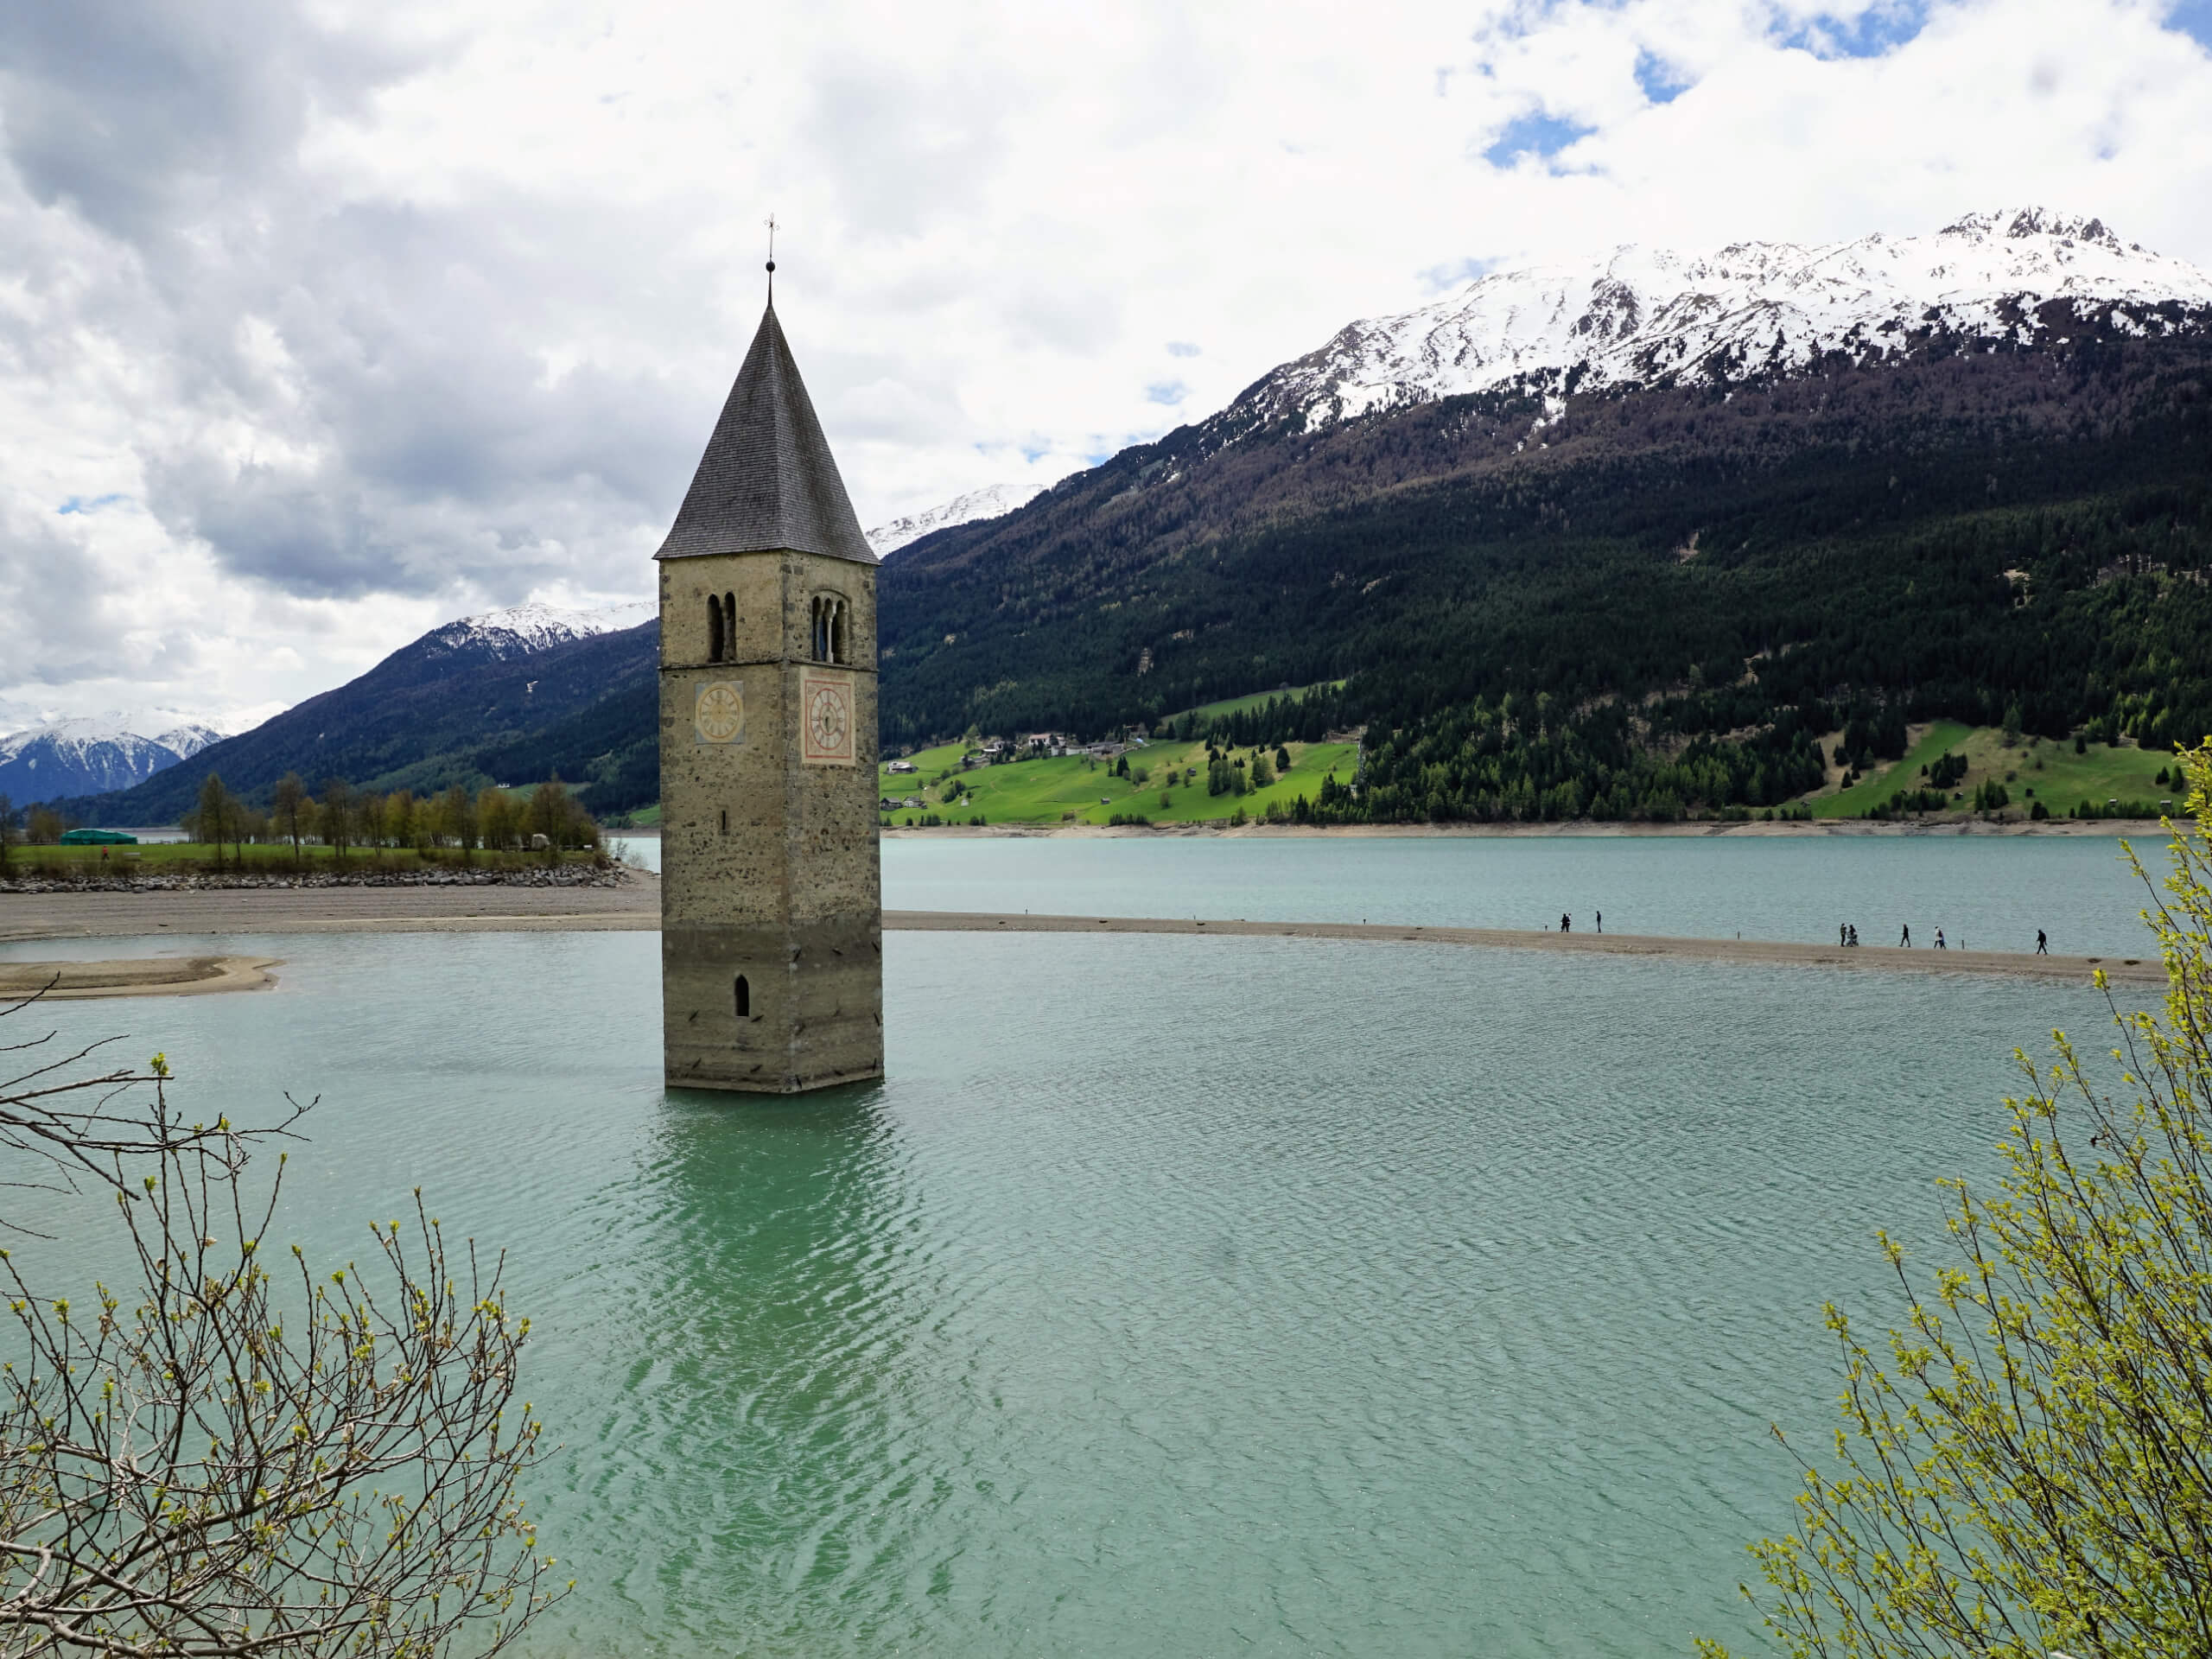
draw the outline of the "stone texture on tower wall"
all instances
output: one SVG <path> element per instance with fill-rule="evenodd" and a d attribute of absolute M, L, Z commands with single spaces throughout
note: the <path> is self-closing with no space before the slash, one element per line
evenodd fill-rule
<path fill-rule="evenodd" d="M 663 821 L 663 985 L 666 1077 L 671 1084 L 783 1093 L 883 1074 L 874 568 L 848 560 L 786 551 L 672 558 L 659 563 L 661 613 L 660 744 Z M 850 763 L 810 764 L 803 759 L 805 718 L 802 687 L 810 675 L 850 687 Z M 828 594 L 846 603 L 843 662 L 825 666 L 811 658 L 811 601 Z M 742 731 L 726 742 L 702 736 L 699 696 L 702 686 L 734 687 L 742 707 Z M 735 619 L 724 661 L 712 661 L 709 595 L 728 595 Z M 713 730 L 728 728 L 731 697 L 717 690 Z M 738 976 L 745 977 L 748 1007 L 738 1013 Z"/>

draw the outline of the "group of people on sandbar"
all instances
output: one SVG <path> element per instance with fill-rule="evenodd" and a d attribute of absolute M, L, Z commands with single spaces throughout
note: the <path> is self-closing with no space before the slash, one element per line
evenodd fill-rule
<path fill-rule="evenodd" d="M 1839 945 L 1847 948 L 1859 946 L 1860 942 L 1855 925 L 1840 924 Z M 2047 933 L 2039 928 L 2037 932 L 2036 955 L 2049 955 Z M 1901 925 L 1899 948 L 1911 949 L 1912 944 L 1909 923 Z M 1944 931 L 1939 926 L 1936 931 L 1933 948 L 1939 950 L 1948 950 Z"/>
<path fill-rule="evenodd" d="M 1847 948 L 1859 946 L 1860 943 L 1855 925 L 1840 924 L 1839 945 Z M 1902 925 L 1899 948 L 1910 949 L 1912 945 L 1909 923 Z M 1936 931 L 1935 949 L 1944 950 L 1948 948 L 1943 930 L 1939 926 Z M 2040 945 L 2043 936 L 2039 931 L 2038 938 Z"/>

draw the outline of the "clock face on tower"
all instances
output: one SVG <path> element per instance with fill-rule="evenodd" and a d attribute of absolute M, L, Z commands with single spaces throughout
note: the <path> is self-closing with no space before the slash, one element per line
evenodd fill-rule
<path fill-rule="evenodd" d="M 698 690 L 695 715 L 695 728 L 701 741 L 725 745 L 736 741 L 744 735 L 745 716 L 742 686 L 732 682 L 719 681 L 704 683 Z"/>
<path fill-rule="evenodd" d="M 855 727 L 853 685 L 849 677 L 810 673 L 804 677 L 801 702 L 803 760 L 810 764 L 849 765 L 855 764 Z"/>

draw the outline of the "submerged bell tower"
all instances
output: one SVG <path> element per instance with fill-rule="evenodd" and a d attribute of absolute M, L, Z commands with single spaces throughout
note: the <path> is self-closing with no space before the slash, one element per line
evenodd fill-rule
<path fill-rule="evenodd" d="M 672 1085 L 774 1093 L 796 1092 L 882 1076 L 881 921 L 878 827 L 875 560 L 865 539 L 772 307 L 772 260 L 769 303 L 674 523 L 658 552 L 660 796 L 663 812 L 662 955 L 665 1080 Z"/>

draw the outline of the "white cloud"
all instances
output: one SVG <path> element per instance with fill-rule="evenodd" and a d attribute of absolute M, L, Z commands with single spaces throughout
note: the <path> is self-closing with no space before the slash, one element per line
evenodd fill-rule
<path fill-rule="evenodd" d="M 1003 0 L 827 0 L 787 8 L 573 0 L 255 0 L 221 9 L 86 0 L 0 20 L 0 704 L 69 710 L 156 701 L 224 715 L 323 690 L 444 617 L 537 596 L 581 605 L 647 593 L 648 562 L 758 318 L 764 217 L 780 217 L 779 304 L 865 523 L 876 524 L 1001 480 L 1037 480 L 1205 412 L 1356 316 L 1410 308 L 1465 272 L 1633 239 L 1685 245 L 1930 230 L 1971 209 L 2031 201 L 2096 214 L 2148 246 L 2212 263 L 2212 57 L 2141 0 L 2028 0 L 1927 6 L 1805 0 L 1492 0 L 1360 9 L 1310 0 L 1042 9 Z"/>

